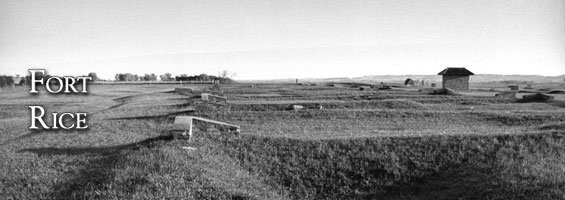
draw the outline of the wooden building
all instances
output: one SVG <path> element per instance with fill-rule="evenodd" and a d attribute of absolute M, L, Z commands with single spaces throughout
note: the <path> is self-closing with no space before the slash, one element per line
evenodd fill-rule
<path fill-rule="evenodd" d="M 470 76 L 475 74 L 464 68 L 453 68 L 449 67 L 438 73 L 438 75 L 442 75 L 442 88 L 445 89 L 450 89 L 456 91 L 468 91 L 469 89 L 469 80 Z"/>

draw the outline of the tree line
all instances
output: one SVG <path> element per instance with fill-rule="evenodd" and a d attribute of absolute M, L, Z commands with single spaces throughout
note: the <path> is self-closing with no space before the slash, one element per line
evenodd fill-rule
<path fill-rule="evenodd" d="M 30 85 L 31 83 L 31 77 L 30 75 L 24 76 L 20 76 L 18 75 L 14 76 L 4 75 L 0 75 L 0 87 L 10 86 L 15 85 Z M 47 81 L 52 76 L 47 74 L 36 73 L 36 80 L 43 79 L 43 81 Z M 92 77 L 92 81 L 98 81 L 100 80 L 94 72 L 90 72 L 87 76 Z M 51 81 L 50 85 L 51 84 L 57 85 L 60 84 L 56 81 Z M 81 84 L 80 79 L 78 83 L 77 81 L 77 84 Z"/>
<path fill-rule="evenodd" d="M 158 76 L 161 81 L 181 81 L 202 82 L 233 83 L 234 80 L 230 78 L 235 75 L 224 70 L 218 74 L 218 76 L 203 74 L 190 76 L 186 74 L 183 74 L 173 77 L 171 73 L 166 73 Z M 128 81 L 132 82 L 139 81 L 157 81 L 157 76 L 154 74 L 145 74 L 142 76 L 136 74 L 128 73 L 119 73 L 115 75 L 115 81 Z"/>
<path fill-rule="evenodd" d="M 142 76 L 136 75 L 138 74 L 124 73 L 119 73 L 115 75 L 115 81 L 157 81 L 157 76 L 154 74 L 146 74 Z"/>
<path fill-rule="evenodd" d="M 14 85 L 14 79 L 13 79 L 14 77 L 12 76 L 0 75 L 0 86 L 4 87 L 5 86 Z"/>
<path fill-rule="evenodd" d="M 231 77 L 236 75 L 227 71 L 223 70 L 216 76 L 204 74 L 190 76 L 186 74 L 182 74 L 174 77 L 171 73 L 166 73 L 158 76 L 154 74 L 148 74 L 140 75 L 129 73 L 119 73 L 115 75 L 114 80 L 117 81 L 128 81 L 132 82 L 141 81 L 181 81 L 202 82 L 233 83 L 234 81 Z M 4 75 L 0 75 L 0 87 L 15 85 L 29 85 L 31 82 L 31 76 L 29 75 L 20 77 L 19 75 L 14 76 Z M 102 81 L 95 72 L 90 72 L 87 76 L 91 77 L 93 81 Z M 43 79 L 45 80 L 49 79 L 50 75 L 46 74 L 36 74 L 37 79 L 45 78 Z"/>

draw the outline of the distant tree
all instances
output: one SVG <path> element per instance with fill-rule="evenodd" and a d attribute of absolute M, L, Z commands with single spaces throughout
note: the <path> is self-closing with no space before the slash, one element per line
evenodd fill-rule
<path fill-rule="evenodd" d="M 218 76 L 220 84 L 221 83 L 229 83 L 233 82 L 232 77 L 236 76 L 236 74 L 232 72 L 226 71 L 228 70 L 223 70 L 219 72 L 218 71 Z"/>
<path fill-rule="evenodd" d="M 140 77 L 142 81 L 155 81 L 157 80 L 157 76 L 154 74 L 146 74 L 142 77 Z"/>
<path fill-rule="evenodd" d="M 199 77 L 200 80 L 203 81 L 209 81 L 210 79 L 210 77 L 206 74 L 200 74 Z"/>
<path fill-rule="evenodd" d="M 1 87 L 5 86 L 6 82 L 6 80 L 5 76 L 0 76 L 0 87 Z"/>
<path fill-rule="evenodd" d="M 91 72 L 88 74 L 89 75 L 87 76 L 92 78 L 92 81 L 96 81 L 100 80 L 95 72 Z"/>
<path fill-rule="evenodd" d="M 0 85 L 5 86 L 13 85 L 14 83 L 13 77 L 11 76 L 0 76 Z"/>
<path fill-rule="evenodd" d="M 0 76 L 0 91 L 1 93 L 1 88 L 5 86 L 13 85 L 14 84 L 13 77 L 11 76 L 2 76 L 4 75 Z"/>
<path fill-rule="evenodd" d="M 139 81 L 141 80 L 139 76 L 135 74 L 127 73 L 120 73 L 115 75 L 115 80 L 118 81 Z"/>
<path fill-rule="evenodd" d="M 171 81 L 175 79 L 171 77 L 173 76 L 169 73 L 164 73 L 166 74 L 160 75 L 161 82 L 162 81 Z"/>
<path fill-rule="evenodd" d="M 128 73 L 126 75 L 126 80 L 129 81 L 140 81 L 140 77 L 136 74 L 132 74 Z"/>
<path fill-rule="evenodd" d="M 0 94 L 2 92 L 2 88 L 4 85 L 5 81 L 6 81 L 4 76 L 0 76 Z"/>
<path fill-rule="evenodd" d="M 201 81 L 200 76 L 189 76 L 185 74 L 181 74 L 183 75 L 177 76 L 176 75 L 175 80 L 178 81 Z"/>
<path fill-rule="evenodd" d="M 127 74 L 124 74 L 120 73 L 115 75 L 115 80 L 118 81 L 127 81 Z"/>
<path fill-rule="evenodd" d="M 233 76 L 233 73 L 219 73 L 219 75 L 217 76 L 202 74 L 193 76 L 189 76 L 185 74 L 183 74 L 174 77 L 174 80 L 179 81 L 210 81 L 220 83 L 225 83 L 234 82 L 228 77 Z M 163 78 L 166 78 L 166 76 L 161 75 L 161 79 L 164 80 Z M 173 79 L 171 76 L 171 80 Z"/>

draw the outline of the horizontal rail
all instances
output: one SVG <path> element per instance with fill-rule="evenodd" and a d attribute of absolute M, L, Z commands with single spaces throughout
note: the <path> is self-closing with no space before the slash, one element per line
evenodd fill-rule
<path fill-rule="evenodd" d="M 227 123 L 209 119 L 204 118 L 200 117 L 188 116 L 176 116 L 175 119 L 173 126 L 173 130 L 178 131 L 188 131 L 188 133 L 182 133 L 184 134 L 188 134 L 191 139 L 193 131 L 192 133 L 193 120 L 197 120 L 218 125 L 225 126 L 233 128 L 235 128 L 235 134 L 239 134 L 240 130 L 239 126 Z"/>
<path fill-rule="evenodd" d="M 216 124 L 221 125 L 228 126 L 232 127 L 237 128 L 239 129 L 240 127 L 236 125 L 230 124 L 223 122 L 218 121 L 204 118 L 198 117 L 192 117 L 193 120 L 198 120 L 207 122 Z"/>

